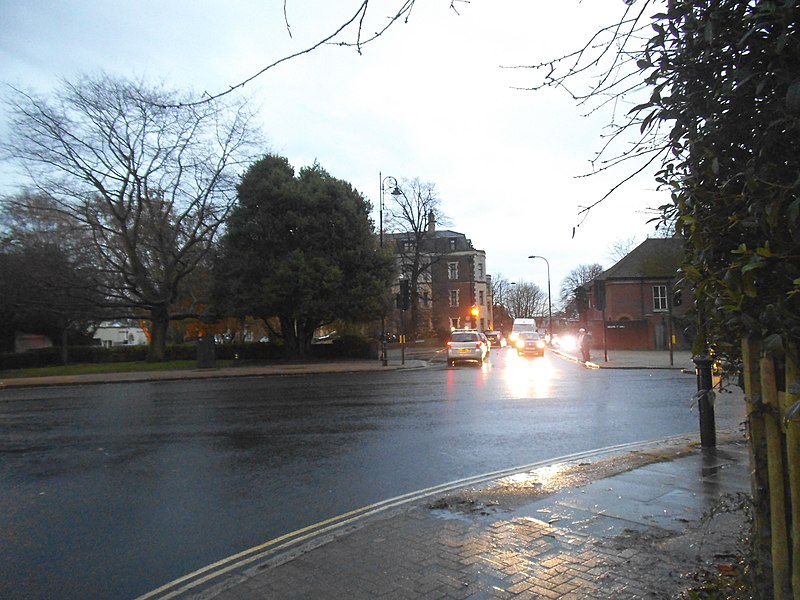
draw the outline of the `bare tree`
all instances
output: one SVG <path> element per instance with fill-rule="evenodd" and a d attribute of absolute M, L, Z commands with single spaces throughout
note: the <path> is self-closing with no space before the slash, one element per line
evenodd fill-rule
<path fill-rule="evenodd" d="M 400 275 L 409 281 L 411 299 L 410 314 L 410 331 L 417 334 L 420 324 L 420 309 L 421 287 L 431 282 L 431 268 L 444 254 L 444 249 L 438 248 L 434 242 L 436 224 L 448 223 L 448 219 L 441 210 L 441 204 L 434 184 L 430 182 L 423 182 L 416 178 L 412 180 L 405 179 L 397 185 L 400 193 L 391 195 L 392 199 L 386 209 L 387 218 L 386 223 L 393 231 L 392 236 L 396 243 L 395 251 L 399 258 Z"/>
<path fill-rule="evenodd" d="M 625 239 L 617 239 L 608 249 L 608 258 L 613 262 L 617 262 L 626 256 L 634 248 L 639 244 L 635 237 L 630 237 Z"/>
<path fill-rule="evenodd" d="M 150 360 L 163 360 L 168 321 L 193 313 L 176 314 L 172 309 L 181 284 L 206 254 L 232 203 L 237 169 L 251 158 L 247 152 L 255 138 L 245 101 L 233 103 L 208 102 L 198 106 L 178 106 L 182 97 L 176 92 L 131 81 L 101 76 L 63 83 L 51 100 L 13 87 L 6 102 L 11 114 L 11 133 L 2 149 L 26 170 L 32 183 L 55 202 L 53 209 L 91 232 L 91 246 L 100 277 L 94 280 L 106 303 L 124 312 L 151 320 Z"/>
<path fill-rule="evenodd" d="M 502 274 L 498 274 L 492 277 L 492 287 L 491 292 L 494 304 L 500 306 L 506 307 L 507 309 L 510 294 L 513 287 L 511 282 Z"/>
<path fill-rule="evenodd" d="M 546 295 L 537 285 L 521 280 L 515 283 L 509 284 L 509 288 L 507 294 L 507 303 L 505 306 L 511 318 L 522 318 L 535 317 L 543 314 L 547 306 Z"/>
<path fill-rule="evenodd" d="M 560 301 L 564 312 L 568 319 L 576 316 L 578 312 L 576 292 L 579 288 L 592 280 L 604 271 L 600 264 L 595 263 L 587 265 L 580 265 L 569 272 L 562 282 L 560 288 Z"/>
<path fill-rule="evenodd" d="M 201 99 L 184 100 L 182 105 L 197 105 L 213 101 L 239 90 L 281 64 L 317 50 L 325 45 L 349 48 L 355 48 L 360 55 L 363 47 L 377 40 L 394 24 L 408 22 L 417 0 L 395 0 L 388 13 L 384 12 L 374 22 L 370 17 L 375 14 L 371 9 L 369 0 L 363 0 L 357 5 L 355 13 L 348 17 L 343 17 L 343 22 L 332 31 L 309 46 L 296 52 L 267 63 L 252 75 L 216 93 L 205 93 Z M 459 15 L 459 5 L 469 4 L 472 0 L 445 0 L 454 14 Z M 283 13 L 287 31 L 291 37 L 291 24 L 289 16 L 289 0 L 283 0 Z"/>

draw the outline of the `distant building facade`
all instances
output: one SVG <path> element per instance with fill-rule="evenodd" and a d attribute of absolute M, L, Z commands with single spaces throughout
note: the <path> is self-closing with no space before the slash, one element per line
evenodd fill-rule
<path fill-rule="evenodd" d="M 392 233 L 387 236 L 393 246 L 399 275 L 395 290 L 399 296 L 401 288 L 400 279 L 413 277 L 413 270 L 417 271 L 417 291 L 411 302 L 417 304 L 413 308 L 418 314 L 417 334 L 435 333 L 441 336 L 455 328 L 475 328 L 481 331 L 493 329 L 493 318 L 491 288 L 491 277 L 487 272 L 485 251 L 474 248 L 471 241 L 462 233 L 449 230 L 436 230 L 433 216 L 429 214 L 426 232 Z M 408 324 L 410 310 L 396 311 L 391 323 L 390 333 L 399 332 L 404 324 Z"/>
<path fill-rule="evenodd" d="M 676 290 L 683 253 L 683 237 L 651 238 L 646 240 L 613 266 L 578 290 L 581 324 L 592 333 L 594 348 L 623 349 L 662 350 L 671 348 L 682 350 L 691 348 L 693 324 L 687 313 L 693 303 L 691 290 Z"/>

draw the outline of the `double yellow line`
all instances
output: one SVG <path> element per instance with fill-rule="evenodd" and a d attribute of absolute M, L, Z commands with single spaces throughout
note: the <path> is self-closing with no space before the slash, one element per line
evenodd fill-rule
<path fill-rule="evenodd" d="M 230 572 L 240 570 L 246 566 L 269 557 L 308 540 L 334 531 L 362 519 L 405 504 L 459 488 L 514 474 L 539 468 L 543 466 L 572 461 L 623 451 L 629 451 L 671 439 L 685 437 L 685 433 L 663 439 L 622 444 L 601 449 L 582 452 L 512 468 L 492 472 L 457 480 L 405 494 L 360 508 L 319 522 L 275 538 L 264 543 L 218 561 L 172 581 L 135 599 L 138 600 L 168 600 L 190 592 Z"/>

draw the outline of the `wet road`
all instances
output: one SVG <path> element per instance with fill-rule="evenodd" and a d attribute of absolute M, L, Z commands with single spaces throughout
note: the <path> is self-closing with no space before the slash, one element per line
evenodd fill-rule
<path fill-rule="evenodd" d="M 131 598 L 214 561 L 312 523 L 393 496 L 464 477 L 610 445 L 698 430 L 698 413 L 689 409 L 696 378 L 674 371 L 588 370 L 556 357 L 522 359 L 510 354 L 494 356 L 488 365 L 375 373 L 109 385 L 9 390 L 0 392 L 0 513 L 3 523 L 0 545 L 0 597 L 51 598 Z M 717 404 L 717 428 L 732 427 L 743 421 L 743 407 L 722 397 Z"/>

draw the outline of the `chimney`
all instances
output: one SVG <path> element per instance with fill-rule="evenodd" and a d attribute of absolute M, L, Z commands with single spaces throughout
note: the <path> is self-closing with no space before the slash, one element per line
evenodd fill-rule
<path fill-rule="evenodd" d="M 428 213 L 427 231 L 432 234 L 435 230 L 435 215 L 433 210 L 431 209 Z"/>

